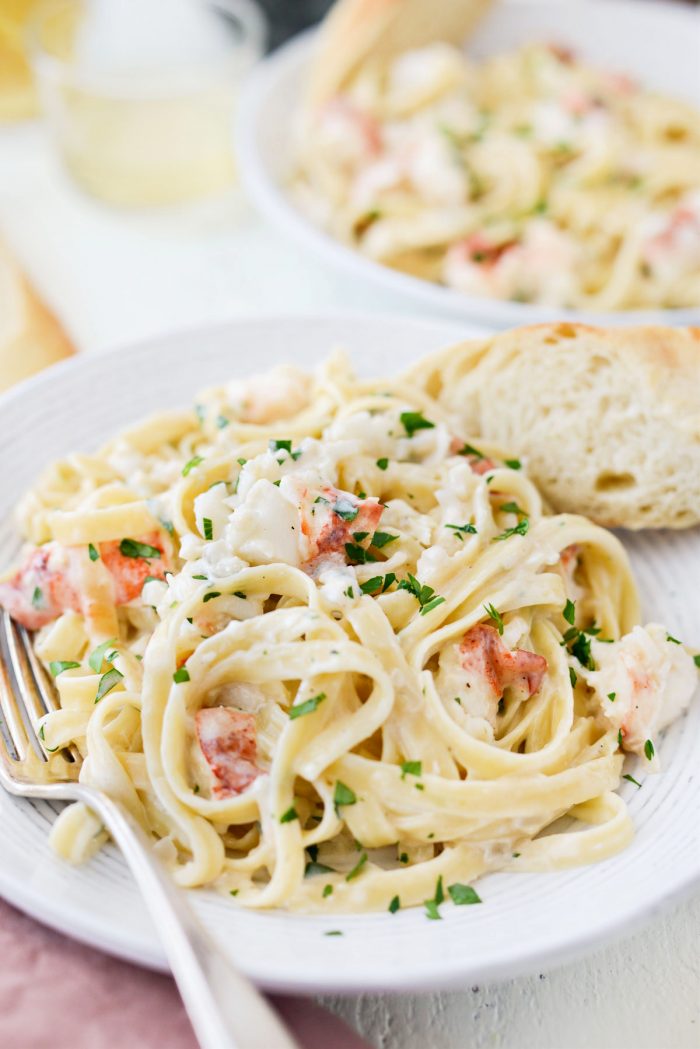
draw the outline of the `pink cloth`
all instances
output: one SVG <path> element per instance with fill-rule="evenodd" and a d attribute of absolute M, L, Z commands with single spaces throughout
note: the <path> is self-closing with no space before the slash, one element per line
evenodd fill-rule
<path fill-rule="evenodd" d="M 0 1045 L 20 1049 L 198 1049 L 173 980 L 111 958 L 41 926 L 0 900 Z M 368 1049 L 365 1042 L 333 1015 L 306 999 L 277 997 L 273 1001 L 304 1049 Z"/>

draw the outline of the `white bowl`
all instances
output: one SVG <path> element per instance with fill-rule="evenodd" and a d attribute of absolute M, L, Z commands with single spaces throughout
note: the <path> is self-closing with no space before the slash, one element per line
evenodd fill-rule
<path fill-rule="evenodd" d="M 411 299 L 412 303 L 439 313 L 503 327 L 563 319 L 605 324 L 700 324 L 700 308 L 603 312 L 565 310 L 466 295 L 393 270 L 368 258 L 317 228 L 295 205 L 285 189 L 293 170 L 293 128 L 299 107 L 304 76 L 314 46 L 316 31 L 308 31 L 274 53 L 256 69 L 242 95 L 238 127 L 238 155 L 243 183 L 262 213 L 276 226 L 338 269 Z M 700 16 L 695 10 L 666 2 L 627 0 L 513 0 L 495 6 L 467 47 L 469 54 L 482 56 L 513 48 L 523 43 L 545 39 L 571 46 L 584 58 L 597 65 L 627 72 L 649 86 L 700 105 L 700 78 L 697 73 L 700 50 Z"/>
<path fill-rule="evenodd" d="M 628 761 L 628 770 L 642 780 L 642 788 L 621 784 L 637 834 L 627 850 L 596 865 L 547 874 L 495 873 L 477 882 L 484 905 L 469 907 L 444 906 L 442 921 L 429 921 L 421 907 L 390 913 L 325 916 L 244 910 L 225 897 L 201 889 L 190 893 L 196 910 L 233 959 L 251 978 L 272 989 L 302 992 L 401 991 L 466 986 L 559 964 L 639 925 L 700 882 L 700 704 L 698 696 L 685 717 L 671 727 L 657 746 L 664 772 L 652 777 Z M 15 555 L 18 541 L 11 513 L 21 493 L 53 458 L 96 447 L 118 430 L 157 409 L 189 405 L 197 389 L 289 361 L 312 368 L 337 344 L 346 347 L 361 374 L 385 374 L 398 370 L 430 350 L 471 335 L 466 326 L 366 317 L 298 317 L 251 320 L 170 336 L 105 354 L 74 358 L 28 381 L 0 399 L 0 569 Z M 165 968 L 165 959 L 144 905 L 118 852 L 110 846 L 83 867 L 70 867 L 51 853 L 47 838 L 56 807 L 12 798 L 0 791 L 0 893 L 35 918 L 102 949 L 155 968 Z M 623 536 L 641 587 L 645 618 L 664 622 L 673 635 L 700 649 L 700 592 L 692 577 L 700 561 L 700 528 L 677 534 L 650 532 Z M 325 936 L 329 930 L 342 930 L 343 936 Z"/>

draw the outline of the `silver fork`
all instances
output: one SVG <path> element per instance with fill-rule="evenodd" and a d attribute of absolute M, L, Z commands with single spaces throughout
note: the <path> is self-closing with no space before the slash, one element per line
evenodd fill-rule
<path fill-rule="evenodd" d="M 233 967 L 196 918 L 185 897 L 155 857 L 149 839 L 127 810 L 103 793 L 78 782 L 79 753 L 67 750 L 55 756 L 60 775 L 48 774 L 48 755 L 39 734 L 38 719 L 58 706 L 55 691 L 34 652 L 29 635 L 2 610 L 0 614 L 0 784 L 12 794 L 31 799 L 81 801 L 96 813 L 125 857 L 153 920 L 201 1049 L 300 1049 L 263 996 Z"/>

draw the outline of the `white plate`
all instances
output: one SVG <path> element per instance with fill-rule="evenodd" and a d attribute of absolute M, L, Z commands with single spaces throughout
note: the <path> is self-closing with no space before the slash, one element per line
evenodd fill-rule
<path fill-rule="evenodd" d="M 629 850 L 596 866 L 550 875 L 494 874 L 478 883 L 485 903 L 472 907 L 443 906 L 444 921 L 429 921 L 420 908 L 389 914 L 329 918 L 243 911 L 229 900 L 204 891 L 192 892 L 193 902 L 212 931 L 231 946 L 231 955 L 255 980 L 270 988 L 308 992 L 350 992 L 439 988 L 504 977 L 564 961 L 638 924 L 700 881 L 700 701 L 682 722 L 675 725 L 658 747 L 666 772 L 655 777 L 643 776 L 642 790 L 622 784 L 638 832 Z M 0 564 L 6 564 L 18 543 L 10 518 L 16 499 L 50 460 L 68 452 L 93 448 L 115 431 L 154 409 L 187 405 L 200 387 L 287 361 L 312 366 L 339 343 L 348 348 L 362 373 L 386 374 L 431 349 L 468 334 L 464 328 L 383 318 L 298 318 L 250 321 L 174 336 L 105 355 L 77 359 L 61 364 L 11 392 L 0 403 Z M 0 893 L 37 918 L 95 946 L 155 968 L 164 967 L 163 957 L 146 912 L 117 851 L 108 848 L 84 868 L 70 868 L 51 855 L 46 838 L 54 813 L 48 805 L 19 802 L 0 793 L 0 824 L 4 830 L 0 859 Z M 696 584 L 700 555 L 700 532 L 671 535 L 651 533 L 626 540 L 634 558 L 648 616 L 661 618 L 675 635 L 700 646 L 700 592 Z M 341 937 L 323 936 L 331 928 L 344 931 Z"/>
<path fill-rule="evenodd" d="M 562 318 L 609 324 L 639 323 L 700 324 L 700 308 L 663 311 L 644 310 L 608 313 L 556 310 L 550 307 L 469 296 L 393 270 L 370 259 L 320 230 L 295 207 L 286 190 L 293 168 L 293 133 L 304 76 L 314 44 L 315 31 L 307 31 L 264 61 L 251 76 L 241 101 L 237 144 L 242 181 L 254 201 L 268 219 L 304 247 L 337 268 L 386 290 L 401 293 L 418 305 L 442 315 L 452 315 L 502 328 Z M 572 0 L 563 3 L 549 0 L 516 0 L 495 5 L 466 49 L 474 56 L 487 55 L 536 40 L 552 40 L 572 47 L 580 55 L 598 65 L 627 72 L 649 86 L 700 105 L 698 58 L 700 51 L 700 16 L 693 8 L 650 0 Z"/>

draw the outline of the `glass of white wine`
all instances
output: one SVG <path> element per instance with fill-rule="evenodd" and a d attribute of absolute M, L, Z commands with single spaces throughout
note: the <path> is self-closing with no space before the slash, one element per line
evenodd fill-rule
<path fill-rule="evenodd" d="M 77 182 L 95 196 L 116 205 L 142 207 L 177 204 L 223 193 L 234 183 L 233 124 L 237 93 L 242 79 L 265 50 L 266 23 L 254 0 L 45 0 L 34 18 L 30 34 L 31 50 L 42 107 L 60 155 Z"/>

